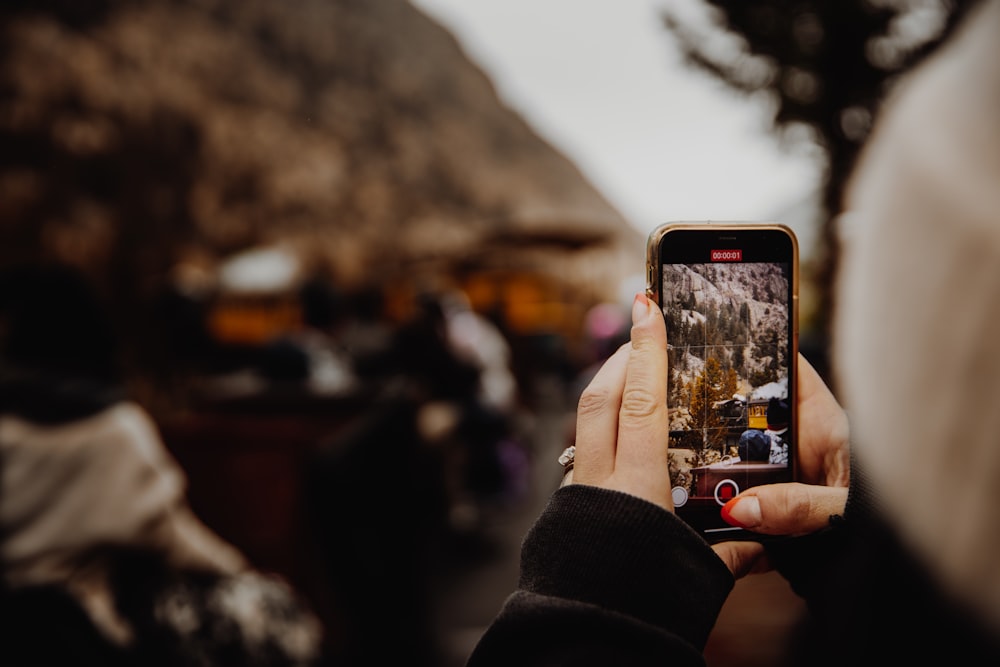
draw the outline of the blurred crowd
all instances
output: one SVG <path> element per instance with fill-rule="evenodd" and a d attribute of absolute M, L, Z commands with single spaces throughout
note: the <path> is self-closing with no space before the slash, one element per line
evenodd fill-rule
<path fill-rule="evenodd" d="M 348 294 L 321 278 L 301 281 L 291 296 L 301 314 L 295 325 L 253 343 L 225 340 L 212 325 L 211 303 L 179 290 L 166 290 L 156 305 L 170 345 L 164 352 L 176 412 L 192 423 L 222 414 L 235 426 L 275 414 L 295 420 L 335 417 L 295 461 L 300 531 L 305 533 L 320 576 L 271 571 L 205 521 L 189 503 L 190 486 L 226 485 L 224 479 L 196 479 L 175 455 L 196 447 L 170 428 L 171 411 L 152 411 L 134 394 L 119 336 L 100 294 L 84 273 L 65 265 L 29 264 L 4 269 L 0 283 L 0 537 L 0 621 L 6 629 L 5 664 L 62 664 L 93 659 L 105 664 L 244 665 L 368 664 L 405 657 L 410 664 L 440 664 L 440 640 L 433 616 L 434 582 L 448 566 L 490 556 L 489 523 L 529 495 L 534 445 L 529 424 L 539 405 L 524 394 L 510 340 L 500 324 L 473 310 L 461 290 L 420 292 L 405 318 L 392 318 L 381 290 L 364 289 Z M 608 305 L 593 311 L 586 326 L 591 346 L 577 365 L 583 379 L 623 336 L 624 318 Z M 568 364 L 540 364 L 541 372 L 553 374 L 556 411 L 573 403 L 578 387 Z M 269 446 L 280 452 L 292 449 L 280 432 Z M 231 466 L 239 470 L 240 443 L 233 441 Z M 393 627 L 393 641 L 385 642 L 385 627 Z M 279 489 L 255 488 L 265 498 Z"/>
<path fill-rule="evenodd" d="M 310 401 L 321 407 L 343 400 L 373 410 L 390 401 L 405 401 L 412 410 L 412 437 L 440 454 L 449 520 L 455 527 L 475 525 L 476 505 L 516 493 L 523 473 L 513 452 L 517 413 L 524 406 L 510 343 L 502 325 L 473 310 L 464 294 L 457 287 L 417 292 L 403 315 L 392 314 L 383 289 L 371 285 L 345 291 L 329 279 L 314 276 L 300 281 L 287 297 L 295 308 L 294 323 L 253 340 L 222 336 L 212 325 L 212 301 L 168 290 L 161 300 L 162 321 L 172 323 L 169 352 L 171 364 L 184 363 L 186 398 L 204 407 L 226 404 L 263 406 L 270 403 L 290 412 L 305 411 Z"/>

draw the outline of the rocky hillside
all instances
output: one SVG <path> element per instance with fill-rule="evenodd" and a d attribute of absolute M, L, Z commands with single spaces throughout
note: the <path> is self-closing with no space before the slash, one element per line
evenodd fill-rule
<path fill-rule="evenodd" d="M 713 356 L 726 367 L 734 366 L 741 380 L 756 387 L 786 375 L 786 351 L 789 340 L 788 302 L 789 280 L 787 265 L 763 263 L 664 265 L 664 296 L 668 336 L 677 367 L 686 374 L 685 383 L 702 369 L 704 361 Z"/>
<path fill-rule="evenodd" d="M 0 263 L 28 257 L 65 258 L 92 270 L 120 305 L 139 304 L 181 260 L 211 265 L 240 250 L 282 239 L 347 283 L 373 274 L 430 266 L 439 271 L 456 261 L 510 262 L 512 256 L 575 283 L 584 294 L 597 295 L 641 263 L 642 240 L 574 166 L 500 102 L 490 81 L 463 53 L 451 35 L 404 0 L 120 0 L 31 2 L 11 0 L 0 11 Z"/>

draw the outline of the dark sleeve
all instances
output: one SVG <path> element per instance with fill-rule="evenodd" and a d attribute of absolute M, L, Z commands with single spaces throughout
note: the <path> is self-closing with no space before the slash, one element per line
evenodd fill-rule
<path fill-rule="evenodd" d="M 853 550 L 860 534 L 868 532 L 878 513 L 876 494 L 852 453 L 849 491 L 844 514 L 831 516 L 829 527 L 809 535 L 766 542 L 769 558 L 774 566 L 788 581 L 794 591 L 808 602 L 826 593 L 830 579 L 829 573 L 834 570 L 841 569 L 848 551 Z"/>
<path fill-rule="evenodd" d="M 870 484 L 862 469 L 852 460 L 851 485 L 843 518 L 835 518 L 830 527 L 808 536 L 767 544 L 771 561 L 806 602 L 809 612 L 798 626 L 790 644 L 788 664 L 806 664 L 817 667 L 841 667 L 848 664 L 949 664 L 1000 664 L 1000 637 L 985 628 L 981 618 L 944 588 L 918 553 L 914 552 L 883 511 L 876 487 Z"/>
<path fill-rule="evenodd" d="M 571 485 L 558 490 L 525 539 L 522 550 L 520 583 L 479 643 L 469 661 L 469 667 L 500 665 L 702 665 L 701 651 L 735 580 L 706 542 L 671 513 L 644 500 L 626 494 L 582 485 Z"/>

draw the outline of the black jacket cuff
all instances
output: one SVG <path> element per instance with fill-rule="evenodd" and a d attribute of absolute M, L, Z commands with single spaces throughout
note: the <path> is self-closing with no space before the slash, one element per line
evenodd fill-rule
<path fill-rule="evenodd" d="M 701 650 L 734 583 L 733 576 L 707 543 L 673 514 L 656 505 L 627 494 L 575 483 L 557 490 L 523 543 L 520 588 L 529 592 L 588 603 L 635 618 L 678 635 Z"/>

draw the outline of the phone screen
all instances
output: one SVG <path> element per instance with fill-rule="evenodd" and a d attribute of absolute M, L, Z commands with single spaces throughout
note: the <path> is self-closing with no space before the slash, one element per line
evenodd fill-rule
<path fill-rule="evenodd" d="M 744 539 L 753 535 L 722 521 L 719 508 L 742 491 L 755 485 L 792 481 L 795 461 L 795 405 L 797 252 L 794 236 L 786 229 L 773 226 L 761 229 L 746 225 L 735 228 L 709 227 L 668 229 L 658 237 L 658 297 L 666 323 L 668 346 L 669 467 L 675 512 L 709 540 Z"/>

